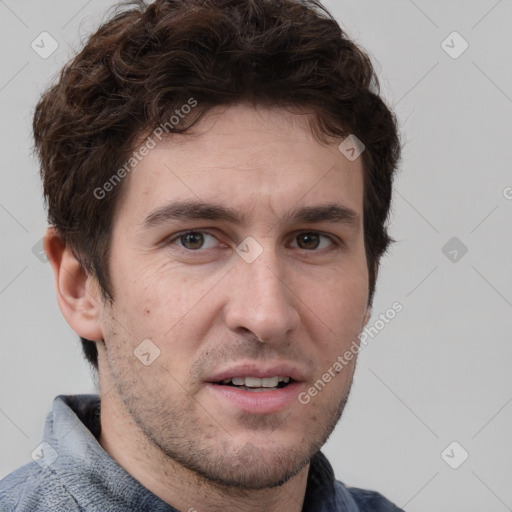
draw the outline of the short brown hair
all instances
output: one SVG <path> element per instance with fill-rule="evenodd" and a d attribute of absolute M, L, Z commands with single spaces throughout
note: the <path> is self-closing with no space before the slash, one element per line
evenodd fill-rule
<path fill-rule="evenodd" d="M 93 191 L 102 187 L 129 158 L 137 140 L 167 120 L 192 97 L 197 105 L 183 123 L 177 123 L 171 133 L 184 133 L 213 107 L 243 102 L 274 107 L 307 108 L 313 115 L 311 129 L 321 141 L 330 136 L 343 137 L 352 133 L 364 143 L 364 236 L 369 278 L 369 302 L 372 303 L 379 261 L 391 241 L 386 226 L 392 191 L 392 179 L 401 152 L 395 116 L 379 96 L 379 84 L 368 56 L 349 39 L 334 19 L 317 0 L 157 0 L 149 5 L 142 1 L 126 3 L 89 38 L 81 52 L 63 68 L 57 83 L 47 90 L 36 107 L 33 124 L 35 146 L 40 162 L 49 222 L 73 251 L 85 270 L 97 278 L 105 299 L 113 300 L 108 263 L 113 214 L 123 187 L 121 182 L 100 200 Z M 82 339 L 85 356 L 97 368 L 96 343 Z"/>

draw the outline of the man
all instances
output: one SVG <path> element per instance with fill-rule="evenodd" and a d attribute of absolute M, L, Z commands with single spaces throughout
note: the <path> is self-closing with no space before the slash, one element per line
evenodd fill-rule
<path fill-rule="evenodd" d="M 80 54 L 63 69 L 59 81 L 44 94 L 35 111 L 34 128 L 50 222 L 44 246 L 54 272 L 58 302 L 64 317 L 82 340 L 86 357 L 99 372 L 100 396 L 57 396 L 36 460 L 5 478 L 0 486 L 0 510 L 33 511 L 390 511 L 398 509 L 378 493 L 349 488 L 334 479 L 332 469 L 320 450 L 340 418 L 350 390 L 358 350 L 350 351 L 369 318 L 379 261 L 390 240 L 385 227 L 390 202 L 392 177 L 400 154 L 395 118 L 377 94 L 377 82 L 369 59 L 346 36 L 318 2 L 306 0 L 159 0 L 121 10 L 92 35 Z"/>

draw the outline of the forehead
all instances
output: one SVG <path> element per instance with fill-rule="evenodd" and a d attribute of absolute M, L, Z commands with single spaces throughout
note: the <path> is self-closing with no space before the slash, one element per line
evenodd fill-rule
<path fill-rule="evenodd" d="M 255 108 L 243 105 L 213 109 L 193 128 L 190 134 L 176 134 L 158 142 L 130 173 L 118 212 L 123 217 L 140 217 L 149 211 L 172 200 L 181 199 L 226 204 L 242 211 L 270 210 L 275 214 L 284 209 L 288 210 L 299 202 L 303 205 L 340 202 L 358 212 L 362 210 L 363 180 L 362 158 L 349 161 L 338 149 L 339 140 L 327 145 L 318 141 L 311 132 L 309 114 L 294 114 L 279 108 Z"/>

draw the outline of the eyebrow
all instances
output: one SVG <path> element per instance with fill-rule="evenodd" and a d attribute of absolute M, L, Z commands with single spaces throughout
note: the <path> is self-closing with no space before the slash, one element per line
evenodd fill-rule
<path fill-rule="evenodd" d="M 150 229 L 174 220 L 205 220 L 224 221 L 236 224 L 243 224 L 245 217 L 236 210 L 222 205 L 200 201 L 179 201 L 162 206 L 149 214 L 142 223 L 143 228 Z M 286 213 L 283 220 L 289 223 L 313 223 L 332 222 L 346 224 L 352 227 L 357 227 L 360 222 L 360 216 L 354 210 L 336 203 L 328 203 L 328 204 L 295 208 Z"/>
<path fill-rule="evenodd" d="M 203 201 L 181 201 L 165 205 L 157 209 L 148 215 L 142 223 L 144 228 L 151 228 L 168 222 L 174 220 L 186 220 L 193 219 L 210 220 L 225 221 L 237 224 L 241 224 L 243 219 L 236 210 L 220 205 L 202 202 Z"/>
<path fill-rule="evenodd" d="M 347 207 L 333 203 L 329 203 L 329 204 L 305 207 L 298 207 L 292 210 L 285 215 L 285 220 L 291 223 L 295 223 L 299 222 L 306 223 L 310 223 L 333 222 L 346 224 L 353 227 L 358 227 L 360 220 L 360 216 L 353 210 Z"/>

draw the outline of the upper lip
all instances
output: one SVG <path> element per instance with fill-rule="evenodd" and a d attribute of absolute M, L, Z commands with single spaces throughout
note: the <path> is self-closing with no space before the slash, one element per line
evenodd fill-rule
<path fill-rule="evenodd" d="M 214 383 L 223 381 L 225 379 L 239 377 L 249 377 L 267 378 L 276 376 L 289 377 L 296 381 L 304 381 L 304 372 L 296 364 L 284 362 L 265 363 L 257 362 L 246 362 L 227 367 L 209 376 L 204 381 Z"/>

